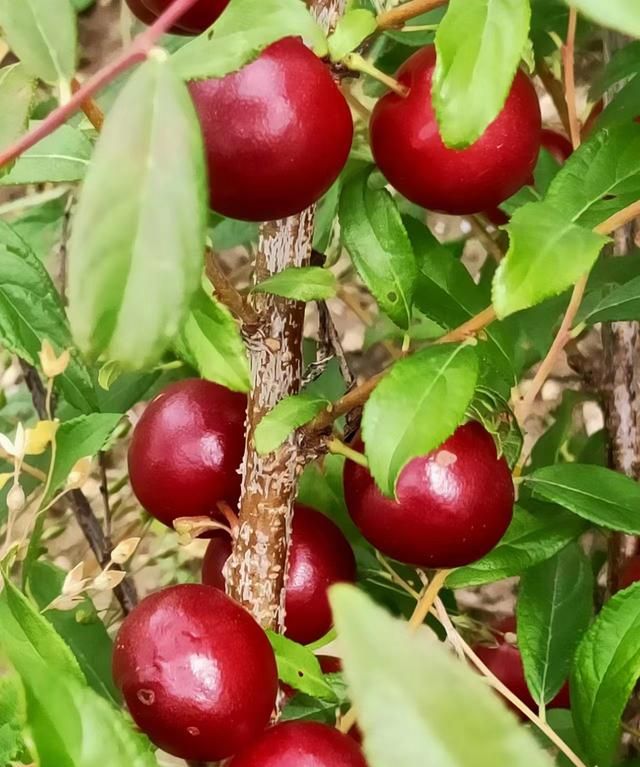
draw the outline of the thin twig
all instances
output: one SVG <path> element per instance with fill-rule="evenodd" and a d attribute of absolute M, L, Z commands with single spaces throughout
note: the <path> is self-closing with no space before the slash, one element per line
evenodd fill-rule
<path fill-rule="evenodd" d="M 0 167 L 4 166 L 46 137 L 63 124 L 89 100 L 98 92 L 121 74 L 136 64 L 145 60 L 159 38 L 194 4 L 197 0 L 175 0 L 162 15 L 158 17 L 157 21 L 138 36 L 127 50 L 96 73 L 74 93 L 68 101 L 54 110 L 32 130 L 28 132 L 6 149 L 0 153 Z"/>
<path fill-rule="evenodd" d="M 565 101 L 567 106 L 570 134 L 574 150 L 578 148 L 581 140 L 580 131 L 580 124 L 577 113 L 576 100 L 575 73 L 575 43 L 577 24 L 577 9 L 570 5 L 569 12 L 568 29 L 566 42 L 562 50 L 562 54 L 564 78 Z"/>
<path fill-rule="evenodd" d="M 488 254 L 498 263 L 504 258 L 504 253 L 496 240 L 490 234 L 478 216 L 469 216 L 467 220 L 471 228 L 473 236 L 477 238 Z"/>
<path fill-rule="evenodd" d="M 338 362 L 341 374 L 347 386 L 351 386 L 355 382 L 355 377 L 350 367 L 347 359 L 336 327 L 328 307 L 325 301 L 318 302 L 319 322 L 319 334 L 321 339 L 331 350 L 333 355 Z"/>
<path fill-rule="evenodd" d="M 105 535 L 107 543 L 111 545 L 112 530 L 111 525 L 112 520 L 107 472 L 107 454 L 103 451 L 99 451 L 98 458 L 100 469 L 101 478 L 100 485 L 100 491 L 103 501 L 105 525 Z"/>
<path fill-rule="evenodd" d="M 214 252 L 208 249 L 205 255 L 205 272 L 208 279 L 214 288 L 216 296 L 222 303 L 226 305 L 233 314 L 244 323 L 251 324 L 255 323 L 257 319 L 257 314 L 241 294 L 233 285 L 221 266 Z"/>
<path fill-rule="evenodd" d="M 104 114 L 93 98 L 87 98 L 81 105 L 81 109 L 96 131 L 101 132 L 104 122 Z M 76 93 L 81 89 L 81 85 L 77 78 L 72 78 L 71 85 L 72 93 Z"/>
<path fill-rule="evenodd" d="M 448 0 L 410 0 L 410 1 L 383 12 L 377 17 L 378 29 L 392 29 L 402 27 L 405 23 L 413 18 L 429 11 L 443 6 L 447 4 Z"/>

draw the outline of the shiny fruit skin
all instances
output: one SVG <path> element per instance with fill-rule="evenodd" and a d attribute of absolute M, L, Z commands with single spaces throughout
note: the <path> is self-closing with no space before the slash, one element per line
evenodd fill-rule
<path fill-rule="evenodd" d="M 194 5 L 181 16 L 178 23 L 172 31 L 180 34 L 197 35 L 208 29 L 218 18 L 227 7 L 229 0 L 197 0 Z M 144 0 L 149 9 L 158 17 L 168 9 L 173 0 Z"/>
<path fill-rule="evenodd" d="M 227 767 L 367 767 L 365 759 L 359 746 L 350 738 L 344 735 L 334 728 L 315 722 L 285 722 L 268 729 L 259 740 L 231 760 Z"/>
<path fill-rule="evenodd" d="M 353 124 L 349 108 L 325 64 L 298 39 L 289 37 L 272 44 L 254 62 L 223 78 L 192 82 L 189 87 L 203 131 L 209 171 L 211 208 L 225 216 L 252 221 L 276 220 L 297 213 L 318 200 L 336 180 L 347 159 L 353 136 Z"/>
<path fill-rule="evenodd" d="M 125 620 L 116 638 L 113 662 L 114 678 L 136 723 L 159 748 L 184 759 L 213 762 L 229 757 L 255 740 L 268 724 L 276 699 L 278 680 L 274 655 L 266 635 L 249 613 L 217 589 L 202 585 L 184 584 L 165 589 L 144 599 Z"/>
<path fill-rule="evenodd" d="M 285 605 L 286 636 L 299 643 L 308 644 L 321 638 L 331 629 L 332 617 L 327 595 L 328 588 L 338 582 L 354 582 L 356 577 L 356 564 L 352 549 L 337 525 L 321 513 L 297 503 L 294 515 Z M 209 543 L 203 564 L 202 582 L 224 590 L 223 567 L 231 552 L 231 540 L 225 532 L 216 532 Z"/>
<path fill-rule="evenodd" d="M 153 13 L 147 6 L 144 0 L 126 0 L 127 5 L 133 14 L 142 22 L 147 25 L 153 24 L 157 19 L 157 14 Z"/>
<path fill-rule="evenodd" d="M 620 577 L 620 589 L 626 589 L 634 583 L 640 580 L 640 556 L 637 555 L 630 558 L 623 567 Z"/>
<path fill-rule="evenodd" d="M 498 633 L 495 646 L 477 645 L 472 648 L 480 659 L 503 684 L 530 709 L 537 712 L 538 705 L 529 691 L 526 681 L 521 655 L 519 649 L 506 641 L 504 635 L 508 633 L 516 634 L 516 621 L 514 617 L 509 617 L 498 623 L 495 628 Z M 554 699 L 547 704 L 547 709 L 560 708 L 570 708 L 569 688 L 566 682 Z M 513 706 L 515 713 L 524 718 L 523 714 Z"/>
<path fill-rule="evenodd" d="M 542 129 L 541 134 L 541 146 L 549 152 L 559 165 L 563 165 L 573 152 L 573 147 L 570 141 L 563 135 L 555 131 L 548 129 Z"/>
<path fill-rule="evenodd" d="M 370 138 L 373 155 L 382 173 L 397 190 L 411 201 L 428 209 L 451 214 L 471 214 L 496 207 L 524 185 L 534 169 L 540 147 L 541 115 L 535 87 L 523 72 L 518 71 L 502 111 L 475 143 L 465 149 L 457 150 L 446 147 L 441 139 L 432 104 L 432 81 L 436 60 L 435 46 L 426 46 L 410 57 L 397 72 L 396 79 L 411 89 L 406 98 L 390 91 L 376 103 L 370 122 Z"/>
<path fill-rule="evenodd" d="M 218 501 L 225 501 L 234 507 L 241 491 L 238 470 L 244 452 L 244 427 L 246 408 L 246 397 L 209 381 L 198 379 L 187 379 L 170 385 L 150 403 L 135 427 L 128 455 L 128 463 L 132 488 L 140 503 L 152 515 L 170 527 L 175 518 L 185 516 L 216 516 Z"/>
<path fill-rule="evenodd" d="M 493 437 L 477 422 L 470 422 L 458 428 L 439 448 L 424 456 L 413 459 L 401 472 L 396 487 L 397 500 L 386 498 L 376 486 L 370 473 L 360 465 L 347 460 L 344 473 L 345 499 L 349 513 L 365 538 L 383 553 L 401 562 L 429 568 L 450 568 L 467 565 L 488 553 L 502 537 L 513 516 L 514 490 L 510 470 L 504 458 L 498 458 Z"/>

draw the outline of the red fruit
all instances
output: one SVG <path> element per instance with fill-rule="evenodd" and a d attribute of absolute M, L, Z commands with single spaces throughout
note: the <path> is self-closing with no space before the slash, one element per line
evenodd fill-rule
<path fill-rule="evenodd" d="M 630 586 L 634 583 L 640 580 L 640 556 L 635 556 L 630 558 L 626 563 L 620 575 L 620 589 L 624 589 Z"/>
<path fill-rule="evenodd" d="M 225 9 L 228 4 L 229 0 L 199 0 L 193 6 L 182 15 L 179 21 L 169 31 L 175 34 L 188 35 L 197 35 L 204 31 L 213 24 Z M 131 11 L 139 20 L 148 25 L 153 24 L 168 8 L 173 0 L 126 0 Z"/>
<path fill-rule="evenodd" d="M 344 473 L 345 499 L 349 513 L 365 538 L 383 553 L 401 562 L 429 568 L 451 568 L 466 565 L 484 556 L 498 543 L 512 519 L 514 492 L 510 470 L 504 458 L 498 458 L 494 439 L 477 421 L 460 426 L 439 448 L 424 456 L 413 459 L 401 472 L 396 487 L 397 501 L 383 496 L 369 472 L 359 465 L 347 460 Z"/>
<path fill-rule="evenodd" d="M 275 658 L 267 637 L 248 612 L 218 590 L 207 586 L 188 584 L 171 587 L 149 596 L 125 619 L 116 639 L 113 662 L 114 678 L 136 723 L 159 748 L 184 759 L 209 762 L 225 759 L 253 742 L 267 725 L 274 707 L 278 684 Z"/>
<path fill-rule="evenodd" d="M 517 647 L 506 641 L 505 634 L 516 634 L 516 622 L 515 617 L 508 617 L 495 626 L 497 633 L 496 640 L 497 646 L 477 645 L 472 648 L 480 659 L 499 680 L 515 695 L 533 711 L 538 711 L 538 705 L 531 695 L 526 682 L 521 655 Z M 555 698 L 547 704 L 547 708 L 570 708 L 569 685 L 565 683 Z M 525 717 L 522 713 L 513 708 L 519 715 Z"/>
<path fill-rule="evenodd" d="M 541 146 L 549 152 L 558 164 L 562 165 L 569 157 L 573 151 L 573 147 L 571 143 L 565 136 L 550 129 L 543 129 L 541 132 Z"/>
<path fill-rule="evenodd" d="M 150 25 L 154 23 L 157 19 L 157 15 L 152 12 L 142 0 L 126 0 L 128 6 L 132 13 L 141 21 L 145 24 Z"/>
<path fill-rule="evenodd" d="M 295 508 L 285 604 L 286 616 L 286 636 L 303 644 L 314 642 L 328 632 L 332 624 L 332 617 L 327 595 L 328 588 L 338 582 L 354 582 L 356 575 L 355 559 L 349 544 L 338 527 L 329 519 L 319 512 L 298 504 Z M 203 564 L 202 582 L 224 590 L 223 567 L 231 552 L 231 542 L 228 534 L 216 532 L 209 543 Z"/>
<path fill-rule="evenodd" d="M 347 159 L 353 135 L 353 125 L 349 108 L 325 64 L 298 39 L 289 37 L 272 44 L 254 61 L 240 70 L 221 78 L 189 83 L 189 88 L 202 125 L 209 169 L 211 207 L 220 213 L 234 218 L 257 221 L 279 219 L 299 212 L 318 200 L 337 178 Z"/>
<path fill-rule="evenodd" d="M 261 739 L 231 760 L 228 767 L 367 767 L 364 757 L 358 745 L 350 738 L 344 735 L 334 728 L 315 722 L 287 722 L 275 726 L 265 732 Z"/>
<path fill-rule="evenodd" d="M 216 503 L 223 500 L 233 506 L 237 503 L 240 490 L 239 466 L 243 456 L 246 397 L 213 383 L 198 379 L 188 379 L 170 385 L 150 403 L 135 428 L 129 451 L 128 460 L 131 485 L 139 501 L 150 514 L 170 527 L 175 518 L 183 516 L 216 516 Z"/>
<path fill-rule="evenodd" d="M 427 46 L 410 57 L 396 73 L 397 80 L 411 89 L 405 98 L 391 91 L 376 103 L 370 123 L 371 146 L 375 160 L 388 181 L 409 200 L 426 208 L 452 214 L 470 214 L 496 207 L 524 185 L 534 169 L 540 146 L 541 116 L 535 88 L 523 72 L 518 71 L 502 111 L 479 139 L 466 149 L 458 150 L 446 147 L 441 139 L 432 104 L 432 79 L 436 61 L 435 46 Z"/>

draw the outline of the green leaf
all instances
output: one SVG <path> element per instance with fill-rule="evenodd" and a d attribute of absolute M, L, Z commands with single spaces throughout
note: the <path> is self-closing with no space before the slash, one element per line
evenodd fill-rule
<path fill-rule="evenodd" d="M 397 477 L 406 464 L 413 458 L 425 455 L 443 443 L 463 420 L 474 393 L 478 371 L 476 355 L 471 346 L 447 344 L 428 348 L 397 362 L 372 393 L 363 410 L 362 432 L 371 473 L 382 492 L 390 497 L 394 495 Z"/>
<path fill-rule="evenodd" d="M 3 648 L 12 663 L 24 679 L 19 667 L 23 663 L 27 665 L 45 665 L 61 675 L 67 675 L 83 685 L 86 681 L 78 662 L 69 647 L 49 623 L 23 594 L 4 575 L 4 588 L 0 596 L 0 613 L 2 629 L 0 636 L 0 648 Z"/>
<path fill-rule="evenodd" d="M 205 243 L 206 211 L 205 176 L 202 137 L 189 93 L 165 61 L 150 59 L 131 77 L 109 113 L 84 184 L 72 230 L 69 251 L 69 316 L 78 346 L 95 357 L 102 354 L 126 368 L 138 369 L 153 365 L 179 330 L 199 283 Z"/>
<path fill-rule="evenodd" d="M 530 568 L 552 557 L 580 535 L 586 529 L 586 524 L 581 520 L 557 507 L 542 508 L 532 513 L 521 506 L 516 505 L 513 519 L 503 538 L 493 550 L 482 559 L 469 566 L 460 568 L 452 572 L 446 582 L 448 588 L 462 588 L 490 583 L 509 577 L 519 575 Z"/>
<path fill-rule="evenodd" d="M 621 718 L 640 673 L 640 583 L 636 583 L 629 588 L 617 594 L 607 602 L 591 627 L 582 640 L 576 653 L 571 679 L 571 699 L 574 722 L 579 739 L 591 762 L 599 767 L 610 767 L 616 755 L 620 740 Z"/>
<path fill-rule="evenodd" d="M 311 420 L 329 405 L 330 401 L 325 398 L 306 393 L 289 396 L 282 400 L 268 413 L 259 422 L 254 433 L 254 441 L 257 452 L 262 455 L 270 453 L 282 445 L 294 430 Z"/>
<path fill-rule="evenodd" d="M 6 223 L 0 221 L 0 341 L 10 351 L 18 355 L 33 365 L 40 365 L 38 356 L 43 340 L 48 339 L 58 354 L 73 346 L 64 309 L 52 281 L 42 263 Z M 82 411 L 90 411 L 96 408 L 96 399 L 90 373 L 77 351 L 72 351 L 70 363 L 64 374 L 57 378 L 56 382 L 69 402 Z"/>
<path fill-rule="evenodd" d="M 560 690 L 568 676 L 575 651 L 592 618 L 594 581 L 591 563 L 578 544 L 572 544 L 545 562 L 527 570 L 521 579 L 517 609 L 518 644 L 521 652 L 528 686 L 535 700 L 547 703 L 553 699 Z"/>
<path fill-rule="evenodd" d="M 412 246 L 393 197 L 384 188 L 373 188 L 368 184 L 371 171 L 370 167 L 352 178 L 344 185 L 339 202 L 339 217 L 342 241 L 349 253 L 356 269 L 384 312 L 401 328 L 408 329 L 411 319 L 414 285 L 417 275 L 416 261 Z"/>
<path fill-rule="evenodd" d="M 588 313 L 581 317 L 581 321 L 591 325 L 599 322 L 635 320 L 640 318 L 640 277 L 636 277 L 628 282 L 615 288 L 605 295 Z"/>
<path fill-rule="evenodd" d="M 320 57 L 327 53 L 327 41 L 321 28 L 301 0 L 263 0 L 259 4 L 252 0 L 234 0 L 207 33 L 198 37 L 175 53 L 172 59 L 174 68 L 183 79 L 187 80 L 220 77 L 239 69 L 253 60 L 269 45 L 287 36 L 301 37 Z"/>
<path fill-rule="evenodd" d="M 272 631 L 267 631 L 267 635 L 275 653 L 278 670 L 279 679 L 293 688 L 308 695 L 322 699 L 333 700 L 335 705 L 336 695 L 325 679 L 317 657 L 308 648 Z"/>
<path fill-rule="evenodd" d="M 83 179 L 89 168 L 94 146 L 83 132 L 69 125 L 64 125 L 26 151 L 15 163 L 10 171 L 0 179 L 1 186 L 45 183 L 49 182 L 56 183 L 73 182 Z"/>
<path fill-rule="evenodd" d="M 91 600 L 86 596 L 73 610 L 46 610 L 43 614 L 72 650 L 90 686 L 99 694 L 116 705 L 120 704 L 120 696 L 114 684 L 111 667 L 113 643 Z M 29 592 L 42 611 L 61 593 L 65 575 L 63 571 L 48 562 L 38 561 L 33 563 L 29 572 L 28 584 Z"/>
<path fill-rule="evenodd" d="M 326 268 L 309 266 L 307 267 L 290 267 L 270 277 L 254 286 L 254 292 L 267 293 L 307 302 L 327 299 L 335 296 L 338 288 L 338 283 L 334 274 Z"/>
<path fill-rule="evenodd" d="M 79 417 L 65 422 L 60 425 L 56 434 L 56 449 L 55 462 L 52 474 L 48 497 L 50 499 L 58 488 L 63 485 L 69 473 L 77 461 L 82 458 L 94 456 L 105 444 L 115 429 L 122 417 L 120 413 L 110 414 L 96 413 Z"/>
<path fill-rule="evenodd" d="M 200 288 L 192 302 L 190 311 L 175 342 L 178 353 L 197 369 L 202 377 L 220 384 L 235 391 L 248 392 L 250 388 L 250 372 L 245 348 L 238 325 L 228 309 L 213 296 L 209 296 Z"/>
<path fill-rule="evenodd" d="M 538 303 L 569 288 L 592 267 L 607 238 L 573 223 L 552 202 L 528 203 L 515 212 L 507 228 L 510 236 L 510 245 L 506 257 L 497 268 L 493 282 L 493 303 L 498 317 L 502 318 Z"/>
<path fill-rule="evenodd" d="M 7 765 L 17 762 L 19 753 L 23 750 L 22 731 L 26 723 L 26 705 L 24 689 L 18 676 L 13 670 L 5 670 L 0 665 L 0 764 Z"/>
<path fill-rule="evenodd" d="M 23 65 L 19 63 L 3 67 L 0 71 L 0 148 L 4 149 L 9 146 L 24 133 L 27 127 L 30 113 L 36 90 L 36 81 L 27 74 Z"/>
<path fill-rule="evenodd" d="M 76 71 L 76 18 L 74 10 L 69 0 L 0 0 L 0 24 L 9 45 L 31 75 L 52 84 L 61 81 L 69 81 Z"/>
<path fill-rule="evenodd" d="M 635 37 L 640 37 L 640 9 L 637 5 L 626 0 L 571 0 L 571 5 L 598 24 Z"/>
<path fill-rule="evenodd" d="M 339 61 L 349 53 L 353 51 L 370 35 L 377 29 L 376 15 L 371 11 L 363 8 L 356 8 L 348 11 L 340 18 L 333 33 L 328 40 L 329 53 L 332 61 Z"/>
<path fill-rule="evenodd" d="M 31 664 L 23 657 L 13 661 L 26 689 L 29 729 L 42 767 L 106 767 L 159 767 L 149 741 L 142 735 L 136 732 L 123 713 L 108 703 L 90 688 L 78 682 L 75 678 L 43 664 Z"/>
<path fill-rule="evenodd" d="M 437 62 L 434 77 L 434 106 L 444 144 L 454 147 L 464 147 L 477 140 L 502 110 L 527 43 L 531 11 L 528 0 L 450 0 L 446 14 L 440 23 L 436 35 Z"/>
<path fill-rule="evenodd" d="M 640 503 L 640 485 L 635 481 L 615 471 L 599 466 L 568 463 L 542 468 L 525 477 L 524 482 L 529 485 L 535 496 L 555 503 L 596 525 L 609 529 L 636 535 L 640 534 L 640 519 L 637 514 Z"/>
<path fill-rule="evenodd" d="M 338 585 L 331 589 L 330 598 L 342 651 L 345 674 L 358 715 L 358 723 L 364 734 L 364 750 L 370 767 L 388 767 L 395 764 L 404 767 L 483 767 L 487 765 L 508 765 L 512 767 L 551 767 L 552 761 L 497 698 L 478 674 L 457 659 L 431 635 L 412 633 L 406 622 L 394 619 L 352 586 Z"/>

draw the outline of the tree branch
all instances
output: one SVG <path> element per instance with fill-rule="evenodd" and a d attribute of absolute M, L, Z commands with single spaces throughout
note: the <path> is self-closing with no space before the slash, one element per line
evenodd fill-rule
<path fill-rule="evenodd" d="M 419 15 L 447 4 L 448 0 L 411 0 L 380 14 L 377 19 L 379 29 L 388 29 L 401 28 L 409 20 Z"/>

